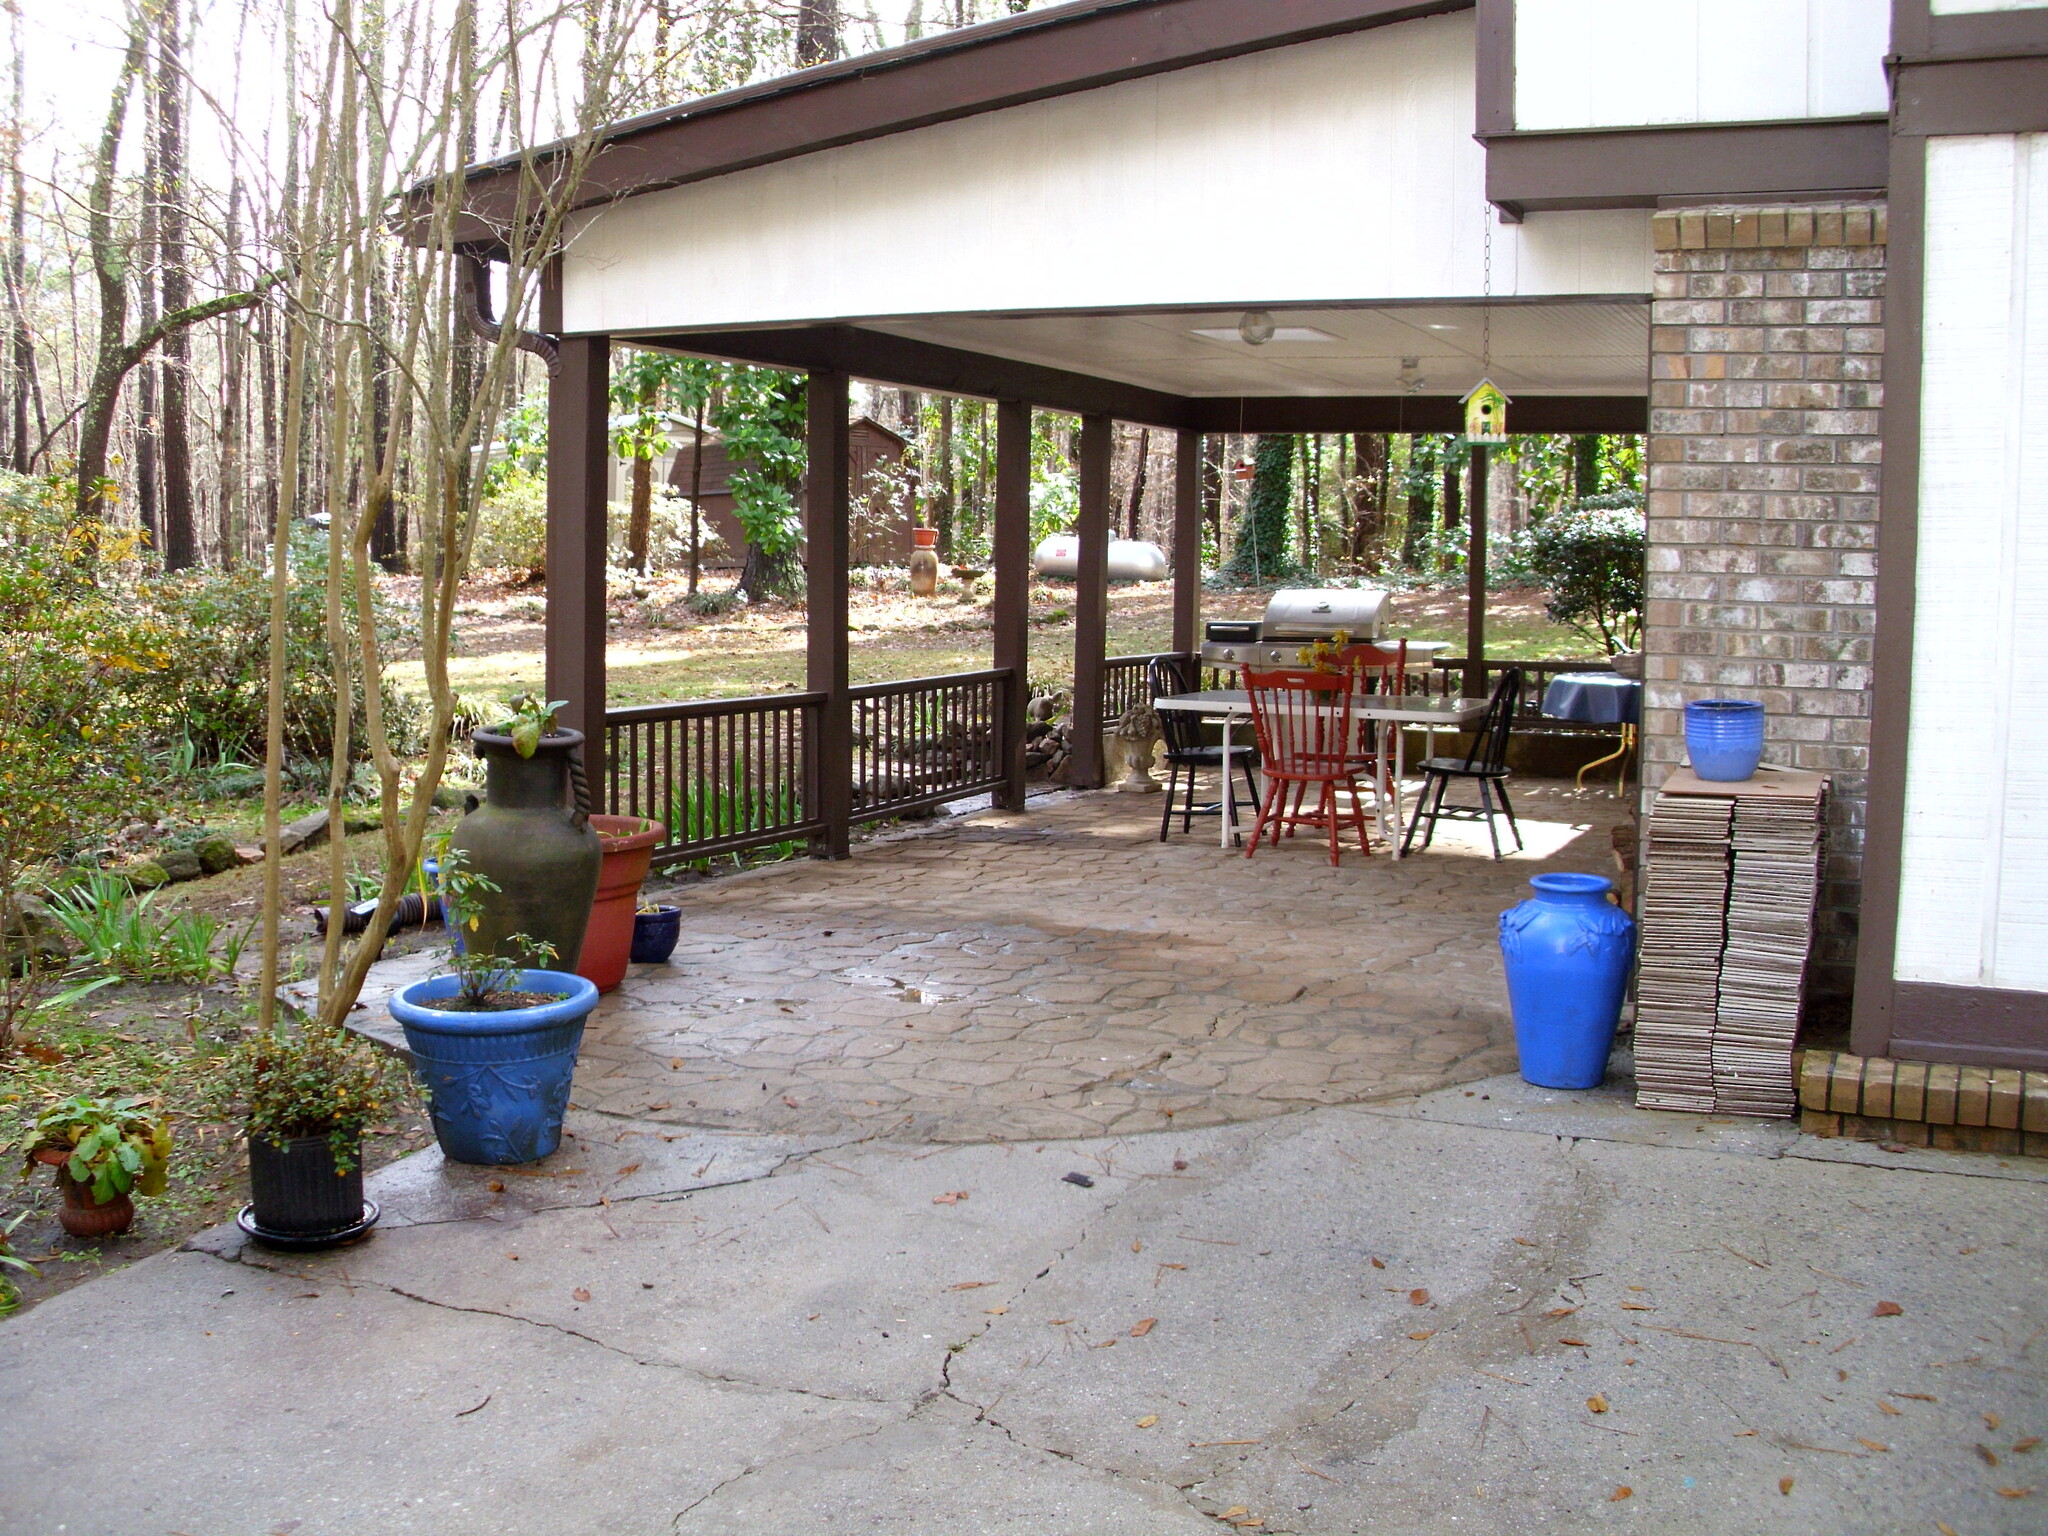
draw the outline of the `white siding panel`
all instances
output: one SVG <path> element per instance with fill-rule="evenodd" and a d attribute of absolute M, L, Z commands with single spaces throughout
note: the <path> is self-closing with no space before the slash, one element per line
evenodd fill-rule
<path fill-rule="evenodd" d="M 2048 134 L 1931 138 L 1927 151 L 1927 245 L 1914 679 L 1896 973 L 1903 980 L 2048 991 L 2048 581 L 2048 435 L 2040 426 L 2048 409 Z M 1969 665 L 1974 684 L 1962 690 L 1954 682 L 1958 660 Z"/>
<path fill-rule="evenodd" d="M 946 313 L 1478 296 L 1488 290 L 1483 251 L 1492 225 L 1493 294 L 1647 293 L 1651 256 L 1644 213 L 1553 214 L 1520 227 L 1494 225 L 1484 197 L 1484 151 L 1473 141 L 1473 19 L 1464 13 L 1280 49 L 847 146 L 625 201 L 579 219 L 565 262 L 564 321 L 571 330 L 626 334 L 692 327 Z"/>
<path fill-rule="evenodd" d="M 1515 0 L 1515 123 L 1523 131 L 1774 120 L 1884 113 L 1890 104 L 1881 62 L 1889 46 L 1890 0 Z"/>

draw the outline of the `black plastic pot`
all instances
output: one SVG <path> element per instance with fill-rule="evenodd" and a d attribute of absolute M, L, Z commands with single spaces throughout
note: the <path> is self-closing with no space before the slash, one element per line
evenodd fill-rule
<path fill-rule="evenodd" d="M 681 911 L 679 907 L 664 905 L 653 910 L 636 912 L 630 956 L 633 963 L 658 964 L 667 962 L 679 942 Z"/>
<path fill-rule="evenodd" d="M 359 1146 L 347 1173 L 337 1173 L 332 1145 L 326 1135 L 296 1138 L 280 1145 L 255 1135 L 248 1140 L 252 1200 L 239 1223 L 258 1240 L 296 1248 L 326 1246 L 351 1240 L 363 1234 L 376 1219 L 375 1206 L 365 1206 Z"/>

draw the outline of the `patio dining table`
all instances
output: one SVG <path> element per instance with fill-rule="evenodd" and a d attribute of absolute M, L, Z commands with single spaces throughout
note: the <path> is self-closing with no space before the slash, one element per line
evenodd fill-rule
<path fill-rule="evenodd" d="M 1417 695 L 1374 694 L 1354 697 L 1349 712 L 1354 719 L 1376 722 L 1382 761 L 1390 751 L 1394 761 L 1391 835 L 1385 796 L 1378 796 L 1377 818 L 1381 835 L 1389 838 L 1395 859 L 1400 859 L 1403 834 L 1402 782 L 1405 772 L 1405 726 L 1418 726 L 1430 731 L 1465 729 L 1484 716 L 1488 700 Z M 1227 768 L 1233 727 L 1251 720 L 1249 692 L 1236 689 L 1217 689 L 1155 698 L 1154 710 L 1178 710 L 1218 719 L 1222 727 L 1223 760 Z M 1220 840 L 1223 847 L 1231 847 L 1237 830 L 1230 772 L 1223 773 Z"/>

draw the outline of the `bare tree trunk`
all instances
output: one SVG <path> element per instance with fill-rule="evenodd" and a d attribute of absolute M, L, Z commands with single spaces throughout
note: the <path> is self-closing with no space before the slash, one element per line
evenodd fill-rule
<path fill-rule="evenodd" d="M 190 275 L 186 245 L 183 110 L 186 84 L 181 62 L 183 13 L 178 0 L 163 0 L 159 20 L 156 104 L 158 125 L 157 166 L 162 197 L 158 212 L 164 313 L 183 311 L 190 303 Z M 190 338 L 183 327 L 171 331 L 163 340 L 162 404 L 163 550 L 165 569 L 174 571 L 190 569 L 199 560 L 194 506 L 188 405 Z"/>
<path fill-rule="evenodd" d="M 236 563 L 240 546 L 238 525 L 243 503 L 243 403 L 247 334 L 244 324 L 237 321 L 228 323 L 223 340 L 221 407 L 218 426 L 219 502 L 219 559 L 223 570 Z M 235 284 L 242 184 L 238 175 L 231 183 L 227 216 L 224 287 Z"/>
<path fill-rule="evenodd" d="M 653 465 L 651 456 L 637 455 L 632 459 L 628 543 L 629 564 L 636 574 L 645 575 L 648 569 L 651 537 L 651 516 Z"/>
<path fill-rule="evenodd" d="M 35 390 L 35 354 L 28 323 L 25 297 L 26 273 L 25 126 L 25 44 L 20 0 L 9 0 L 8 7 L 13 58 L 11 111 L 8 144 L 9 247 L 5 267 L 11 372 L 9 461 L 18 473 L 29 473 L 31 457 L 28 420 L 29 398 Z"/>
<path fill-rule="evenodd" d="M 694 596 L 699 590 L 701 554 L 701 495 L 707 409 L 711 391 L 707 389 L 698 394 L 694 413 L 691 479 L 689 496 L 691 507 L 691 526 L 689 552 L 688 593 Z"/>
<path fill-rule="evenodd" d="M 1203 439 L 1201 492 L 1205 518 L 1211 530 L 1213 545 L 1220 554 L 1223 545 L 1222 508 L 1224 496 L 1225 446 L 1223 436 L 1208 433 Z"/>
<path fill-rule="evenodd" d="M 165 202 L 160 158 L 160 80 L 147 76 L 144 92 L 143 168 L 141 181 L 136 286 L 140 323 L 145 329 L 158 318 L 161 246 L 160 217 Z M 139 370 L 133 438 L 133 499 L 138 521 L 151 550 L 161 559 L 164 545 L 161 506 L 161 403 L 162 361 L 146 362 Z"/>
<path fill-rule="evenodd" d="M 800 0 L 797 7 L 796 62 L 800 69 L 835 60 L 840 54 L 840 20 L 837 0 Z"/>
<path fill-rule="evenodd" d="M 1140 538 L 1140 519 L 1146 487 L 1150 444 L 1150 428 L 1140 428 L 1130 496 L 1126 514 L 1127 537 L 1134 542 Z"/>
<path fill-rule="evenodd" d="M 937 547 L 942 559 L 951 559 L 956 489 L 954 455 L 955 421 L 955 399 L 950 395 L 941 395 L 939 403 L 939 426 L 937 446 L 937 494 L 931 498 L 933 525 L 938 531 Z"/>

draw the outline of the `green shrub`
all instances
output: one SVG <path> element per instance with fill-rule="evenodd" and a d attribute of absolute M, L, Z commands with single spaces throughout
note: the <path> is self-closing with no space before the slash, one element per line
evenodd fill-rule
<path fill-rule="evenodd" d="M 243 1125 L 251 1138 L 261 1137 L 278 1146 L 305 1136 L 327 1135 L 340 1172 L 353 1166 L 362 1133 L 389 1111 L 397 1095 L 390 1067 L 374 1047 L 346 1030 L 309 1024 L 294 1033 L 259 1034 L 240 1043 L 222 1061 L 218 1077 L 209 1085 L 208 1098 L 214 1111 Z"/>
<path fill-rule="evenodd" d="M 480 507 L 468 568 L 543 571 L 546 565 L 546 473 L 513 466 L 495 466 Z"/>
<path fill-rule="evenodd" d="M 271 581 L 265 571 L 245 567 L 162 577 L 142 583 L 139 598 L 154 638 L 152 666 L 134 673 L 126 685 L 148 739 L 163 744 L 187 741 L 198 763 L 261 762 L 265 755 Z M 308 528 L 293 535 L 286 621 L 285 746 L 287 757 L 326 763 L 334 742 L 334 680 L 325 625 L 326 537 Z M 419 707 L 387 681 L 383 688 L 384 709 L 395 747 L 404 752 L 415 746 L 421 723 Z M 368 745 L 358 679 L 350 738 L 353 758 L 367 757 Z M 384 655 L 391 655 L 404 636 L 393 615 L 378 612 Z M 354 624 L 354 599 L 349 596 L 348 623 Z"/>
<path fill-rule="evenodd" d="M 1619 492 L 1585 498 L 1570 511 L 1558 512 L 1522 531 L 1508 556 L 1517 575 L 1549 592 L 1546 608 L 1549 617 L 1600 643 L 1609 654 L 1635 648 L 1645 599 L 1647 534 L 1641 496 L 1634 492 Z"/>

